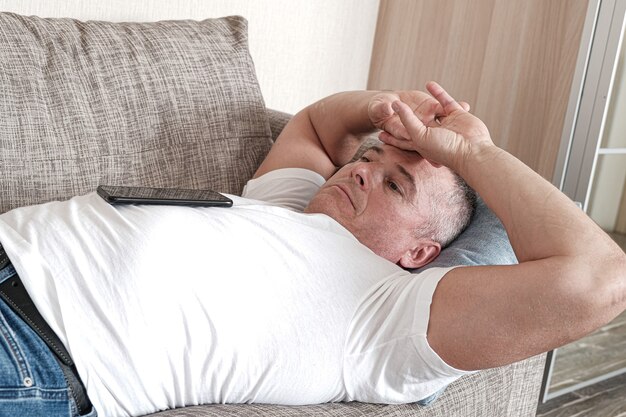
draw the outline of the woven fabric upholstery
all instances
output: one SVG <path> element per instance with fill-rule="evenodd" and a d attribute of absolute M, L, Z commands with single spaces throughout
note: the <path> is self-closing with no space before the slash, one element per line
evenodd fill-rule
<path fill-rule="evenodd" d="M 99 183 L 194 188 L 214 188 L 224 192 L 239 193 L 271 146 L 269 123 L 247 45 L 247 22 L 240 17 L 191 21 L 166 21 L 154 23 L 131 23 L 83 22 L 71 19 L 45 19 L 0 13 L 0 188 L 0 212 L 19 206 L 66 198 L 94 190 Z"/>
<path fill-rule="evenodd" d="M 271 133 L 272 139 L 274 141 L 276 140 L 284 127 L 290 119 L 293 116 L 287 113 L 274 110 L 268 109 L 268 115 Z"/>

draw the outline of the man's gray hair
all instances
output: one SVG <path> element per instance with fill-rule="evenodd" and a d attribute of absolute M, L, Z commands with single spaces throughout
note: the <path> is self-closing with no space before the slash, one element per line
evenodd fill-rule
<path fill-rule="evenodd" d="M 454 183 L 450 190 L 443 192 L 440 190 L 432 190 L 430 198 L 430 219 L 426 225 L 418 229 L 419 235 L 428 237 L 434 241 L 440 243 L 441 247 L 445 248 L 463 232 L 469 224 L 475 211 L 477 197 L 475 192 L 458 174 L 454 173 Z"/>

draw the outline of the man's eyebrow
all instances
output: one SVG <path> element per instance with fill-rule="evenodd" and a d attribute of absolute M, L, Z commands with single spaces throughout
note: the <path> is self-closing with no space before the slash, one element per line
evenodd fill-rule
<path fill-rule="evenodd" d="M 409 184 L 411 194 L 414 195 L 417 193 L 416 182 L 415 177 L 409 172 L 401 165 L 398 163 L 396 163 L 396 166 L 399 171 L 401 175 L 405 177 Z"/>
<path fill-rule="evenodd" d="M 396 163 L 396 167 L 400 173 L 407 181 L 409 185 L 409 193 L 413 196 L 417 194 L 416 180 L 414 176 L 409 172 L 401 165 L 398 163 Z M 384 150 L 380 145 L 375 145 L 369 148 L 368 148 L 366 152 L 373 150 L 376 154 L 380 155 L 384 154 Z"/>
<path fill-rule="evenodd" d="M 366 152 L 371 150 L 380 155 L 384 153 L 384 151 L 381 146 L 375 145 L 369 148 L 368 148 Z"/>

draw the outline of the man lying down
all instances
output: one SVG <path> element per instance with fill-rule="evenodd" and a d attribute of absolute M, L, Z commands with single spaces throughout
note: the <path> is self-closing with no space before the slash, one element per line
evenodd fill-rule
<path fill-rule="evenodd" d="M 78 415 L 77 409 L 93 413 L 89 401 L 100 416 L 137 416 L 168 408 L 207 403 L 243 403 L 308 404 L 350 400 L 381 403 L 410 403 L 427 398 L 467 372 L 508 364 L 566 344 L 605 324 L 626 308 L 626 257 L 610 238 L 554 187 L 508 153 L 494 146 L 485 125 L 437 84 L 429 83 L 427 92 L 349 92 L 331 96 L 304 109 L 291 120 L 240 197 L 233 196 L 234 208 L 143 206 L 110 206 L 94 193 L 71 200 L 18 209 L 0 216 L 0 241 L 8 257 L 0 275 L 2 282 L 20 277 L 32 300 L 75 363 L 80 384 L 67 392 L 76 395 L 82 381 L 89 399 L 75 399 L 70 394 L 59 415 Z M 471 217 L 475 198 L 467 182 L 504 223 L 519 265 L 434 268 L 414 276 L 405 269 L 426 265 L 465 228 Z M 21 371 L 0 377 L 60 390 L 68 387 L 52 351 L 0 300 L 5 325 L 25 347 Z M 364 137 L 378 128 L 383 145 L 368 150 L 360 160 L 348 163 Z M 43 408 L 35 397 L 2 405 L 20 411 Z M 14 360 L 9 349 L 0 350 L 0 367 Z"/>

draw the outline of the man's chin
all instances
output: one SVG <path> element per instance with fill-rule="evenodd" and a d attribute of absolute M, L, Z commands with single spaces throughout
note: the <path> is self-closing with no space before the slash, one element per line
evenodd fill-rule
<path fill-rule="evenodd" d="M 310 214 L 325 214 L 333 218 L 337 217 L 332 214 L 333 211 L 329 209 L 328 205 L 320 201 L 311 200 L 308 205 L 304 208 L 303 212 Z"/>
<path fill-rule="evenodd" d="M 304 209 L 303 212 L 310 214 L 324 214 L 332 218 L 344 227 L 352 232 L 348 226 L 344 216 L 341 214 L 341 210 L 337 206 L 337 201 L 331 195 L 318 195 L 315 196 Z"/>
<path fill-rule="evenodd" d="M 329 213 L 333 211 L 328 209 L 334 206 L 333 198 L 326 193 L 324 188 L 322 188 L 313 197 L 303 211 L 305 213 L 314 214 L 312 213 L 326 214 L 334 218 L 334 217 Z"/>
<path fill-rule="evenodd" d="M 342 218 L 348 219 L 354 216 L 354 212 L 355 210 L 352 201 L 345 191 L 339 187 L 335 186 L 323 186 L 313 197 L 303 211 L 306 213 L 319 213 L 328 215 L 343 224 L 340 219 Z"/>

